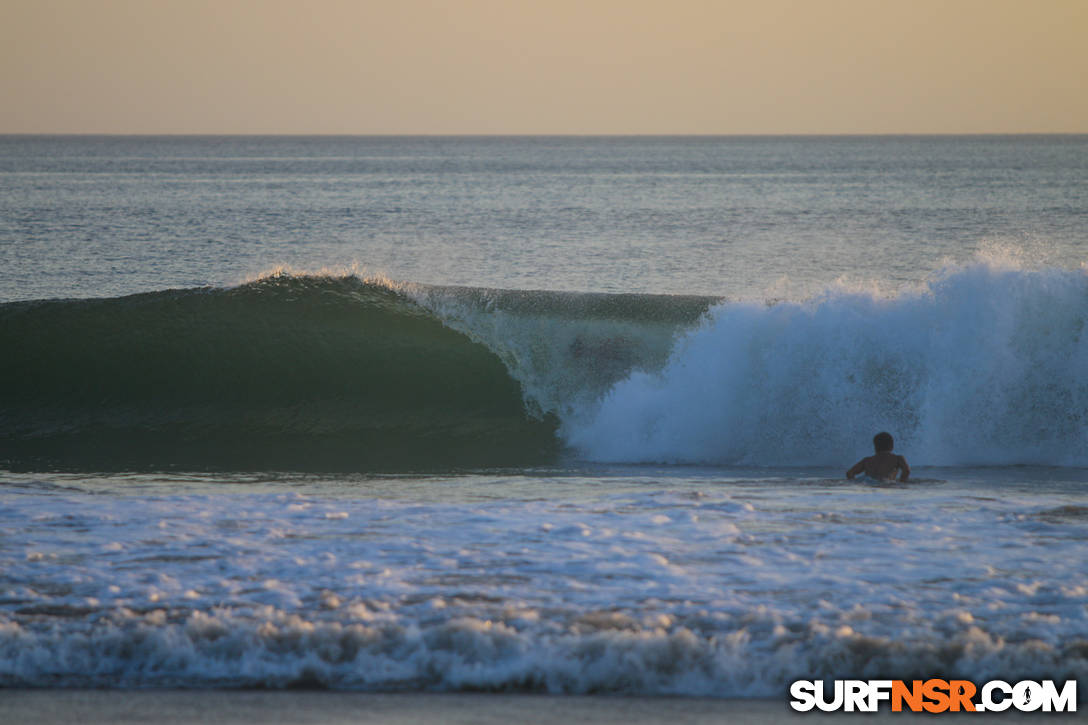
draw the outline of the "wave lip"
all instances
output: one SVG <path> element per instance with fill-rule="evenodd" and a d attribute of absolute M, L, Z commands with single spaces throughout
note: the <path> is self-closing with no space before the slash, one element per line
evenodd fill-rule
<path fill-rule="evenodd" d="M 0 304 L 0 386 L 0 461 L 11 468 L 67 467 L 112 470 L 142 468 L 342 470 L 420 470 L 466 466 L 526 465 L 552 459 L 557 448 L 553 418 L 527 415 L 520 387 L 493 351 L 447 327 L 429 311 L 390 287 L 353 278 L 276 276 L 230 289 L 171 290 L 103 300 L 54 300 Z"/>

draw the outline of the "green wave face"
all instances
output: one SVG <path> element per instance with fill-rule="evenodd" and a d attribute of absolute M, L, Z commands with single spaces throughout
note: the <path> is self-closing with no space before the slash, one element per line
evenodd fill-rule
<path fill-rule="evenodd" d="M 353 278 L 277 276 L 231 289 L 165 291 L 103 300 L 54 300 L 0 305 L 0 451 L 0 463 L 16 469 L 49 467 L 118 470 L 147 468 L 394 471 L 539 464 L 558 454 L 555 416 L 527 412 L 523 390 L 498 355 L 479 342 L 443 324 L 435 314 L 400 292 Z"/>

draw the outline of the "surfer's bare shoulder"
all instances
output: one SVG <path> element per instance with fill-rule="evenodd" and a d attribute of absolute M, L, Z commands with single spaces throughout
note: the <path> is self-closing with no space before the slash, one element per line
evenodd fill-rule
<path fill-rule="evenodd" d="M 903 456 L 888 452 L 883 452 L 862 459 L 847 471 L 846 478 L 851 479 L 864 472 L 869 478 L 881 480 L 894 480 L 898 473 L 898 480 L 903 481 L 908 480 L 910 473 L 909 465 Z"/>

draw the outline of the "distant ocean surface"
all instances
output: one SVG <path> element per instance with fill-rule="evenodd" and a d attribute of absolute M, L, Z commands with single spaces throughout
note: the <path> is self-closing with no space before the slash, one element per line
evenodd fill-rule
<path fill-rule="evenodd" d="M 1088 688 L 1088 136 L 874 137 L 0 137 L 0 687 L 308 687 L 380 691 L 488 691 L 784 697 L 791 680 L 829 678 L 1077 679 Z M 904 485 L 842 478 L 880 429 L 890 431 L 915 472 Z"/>

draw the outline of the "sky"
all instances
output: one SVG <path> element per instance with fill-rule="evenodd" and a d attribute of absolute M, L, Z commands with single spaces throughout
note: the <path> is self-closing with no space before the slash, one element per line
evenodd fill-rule
<path fill-rule="evenodd" d="M 0 133 L 559 134 L 1088 133 L 1088 0 L 0 0 Z"/>

